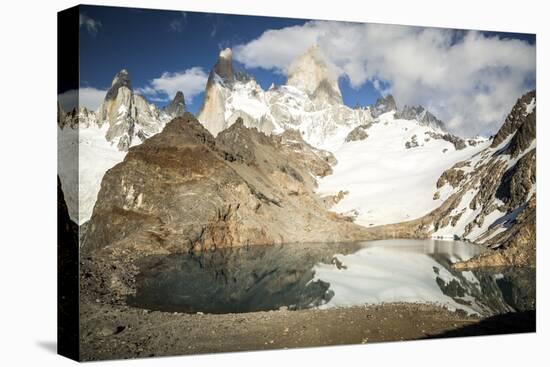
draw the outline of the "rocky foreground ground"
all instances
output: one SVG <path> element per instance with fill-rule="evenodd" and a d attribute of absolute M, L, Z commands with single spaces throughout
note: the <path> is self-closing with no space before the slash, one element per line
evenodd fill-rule
<path fill-rule="evenodd" d="M 122 306 L 89 303 L 81 305 L 81 359 L 86 360 L 95 360 L 243 351 L 370 343 L 421 339 L 436 337 L 478 335 L 535 331 L 534 312 L 498 316 L 494 319 L 482 319 L 459 312 L 452 312 L 434 305 L 408 304 L 391 304 L 323 310 L 314 309 L 297 311 L 284 310 L 235 314 L 193 314 L 154 312 Z"/>

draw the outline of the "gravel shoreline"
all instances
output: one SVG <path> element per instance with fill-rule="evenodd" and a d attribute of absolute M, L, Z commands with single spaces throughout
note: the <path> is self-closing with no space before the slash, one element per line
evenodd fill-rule
<path fill-rule="evenodd" d="M 435 305 L 397 303 L 322 310 L 316 309 L 293 311 L 282 310 L 233 314 L 191 314 L 150 311 L 135 308 L 96 303 L 81 304 L 81 360 L 100 360 L 243 351 L 370 343 L 428 338 L 479 323 L 481 319 L 474 316 L 467 316 L 463 311 L 453 312 Z"/>

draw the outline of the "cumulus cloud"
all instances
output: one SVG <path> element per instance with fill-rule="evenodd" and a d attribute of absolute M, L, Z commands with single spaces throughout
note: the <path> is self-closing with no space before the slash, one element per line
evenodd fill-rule
<path fill-rule="evenodd" d="M 194 97 L 204 91 L 208 77 L 207 73 L 200 67 L 193 67 L 181 72 L 164 72 L 161 76 L 150 81 L 149 84 L 136 90 L 137 92 L 146 96 L 151 100 L 156 101 L 166 101 L 173 98 L 178 91 L 182 91 L 184 93 L 187 103 L 191 103 Z"/>
<path fill-rule="evenodd" d="M 68 112 L 74 109 L 78 105 L 88 108 L 90 110 L 96 111 L 103 100 L 107 92 L 106 90 L 97 89 L 92 87 L 82 87 L 77 90 L 75 89 L 67 91 L 58 95 L 58 101 L 63 109 L 64 111 Z"/>
<path fill-rule="evenodd" d="M 333 68 L 356 89 L 368 82 L 383 94 L 390 93 L 394 95 L 399 106 L 421 104 L 445 121 L 450 130 L 461 135 L 469 135 L 493 133 L 499 128 L 516 99 L 534 85 L 535 75 L 535 46 L 519 40 L 486 35 L 481 32 L 404 26 L 321 21 L 311 21 L 302 25 L 267 31 L 251 42 L 234 47 L 234 58 L 249 68 L 262 68 L 285 74 L 291 62 L 313 44 L 318 44 Z"/>
<path fill-rule="evenodd" d="M 83 26 L 91 35 L 96 35 L 99 30 L 100 27 L 101 29 L 102 23 L 98 20 L 92 19 L 92 18 L 82 13 L 81 13 L 79 17 L 79 25 L 82 29 Z"/>

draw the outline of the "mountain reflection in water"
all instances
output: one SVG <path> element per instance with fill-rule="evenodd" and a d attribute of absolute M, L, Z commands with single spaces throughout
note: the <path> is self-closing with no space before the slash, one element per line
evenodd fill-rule
<path fill-rule="evenodd" d="M 245 247 L 193 254 L 180 254 L 165 256 L 151 256 L 141 260 L 136 295 L 128 298 L 129 305 L 148 309 L 175 312 L 233 313 L 273 310 L 285 307 L 292 309 L 341 307 L 388 302 L 418 302 L 439 304 L 452 309 L 460 309 L 485 316 L 514 311 L 535 309 L 535 269 L 487 269 L 468 271 L 455 270 L 450 267 L 453 262 L 468 259 L 482 251 L 481 247 L 460 241 L 409 240 L 396 239 L 353 243 L 286 244 L 282 245 Z"/>

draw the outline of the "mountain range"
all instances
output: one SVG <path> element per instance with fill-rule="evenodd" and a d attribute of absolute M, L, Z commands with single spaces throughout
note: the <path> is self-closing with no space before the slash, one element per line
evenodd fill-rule
<path fill-rule="evenodd" d="M 63 187 L 72 187 L 65 194 L 70 217 L 80 225 L 89 222 L 84 246 L 98 249 L 107 245 L 149 252 L 175 251 L 250 244 L 319 241 L 345 241 L 385 237 L 459 238 L 507 250 L 497 252 L 499 257 L 484 257 L 459 266 L 512 263 L 531 264 L 534 260 L 534 234 L 536 183 L 536 96 L 534 91 L 521 96 L 494 137 L 465 139 L 447 132 L 444 123 L 422 106 L 398 106 L 392 95 L 386 95 L 371 106 L 352 108 L 345 105 L 334 73 L 325 61 L 321 49 L 314 45 L 289 66 L 287 83 L 264 90 L 251 75 L 234 69 L 231 49 L 222 50 L 208 77 L 203 105 L 196 117 L 186 112 L 183 94 L 179 91 L 170 104 L 161 110 L 133 91 L 128 71 L 122 70 L 115 76 L 102 104 L 95 112 L 83 106 L 66 113 L 58 104 L 59 174 Z M 78 149 L 78 183 L 74 174 L 74 149 Z"/>

